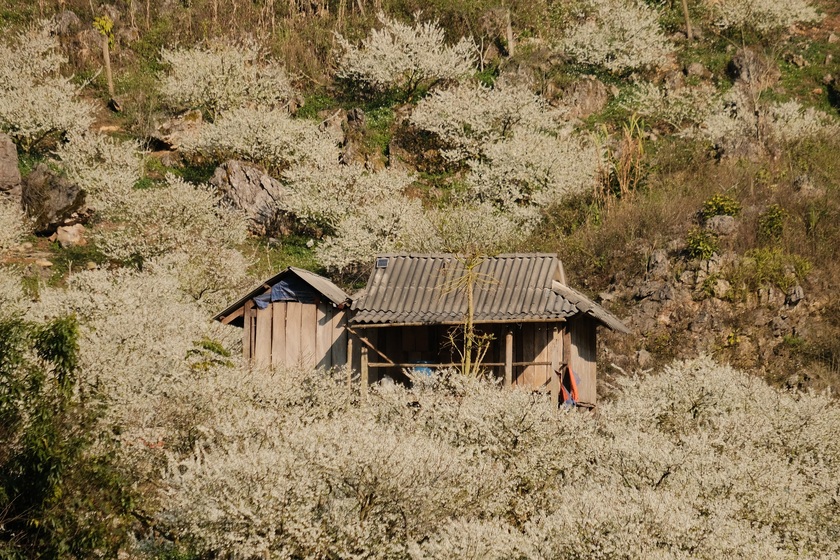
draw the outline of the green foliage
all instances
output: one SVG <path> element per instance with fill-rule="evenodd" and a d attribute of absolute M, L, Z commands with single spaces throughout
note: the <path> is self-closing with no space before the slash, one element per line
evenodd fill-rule
<path fill-rule="evenodd" d="M 740 203 L 731 197 L 723 194 L 715 194 L 704 202 L 702 212 L 703 217 L 706 219 L 719 215 L 736 216 L 740 213 L 741 209 Z"/>
<path fill-rule="evenodd" d="M 57 319 L 45 324 L 30 324 L 17 317 L 0 319 L 0 468 L 0 555 L 4 558 L 87 558 L 97 554 L 116 555 L 124 537 L 124 515 L 133 505 L 133 498 L 123 477 L 116 467 L 107 441 L 95 448 L 91 429 L 95 418 L 93 403 L 83 401 L 76 389 L 76 371 L 78 364 L 78 326 L 74 316 Z"/>
<path fill-rule="evenodd" d="M 698 259 L 708 259 L 719 250 L 719 240 L 713 233 L 699 229 L 694 229 L 689 232 L 686 239 L 686 253 L 689 258 Z"/>
<path fill-rule="evenodd" d="M 369 150 L 381 153 L 385 153 L 392 138 L 392 127 L 395 117 L 393 109 L 389 107 L 382 107 L 366 112 L 366 118 L 367 128 L 365 136 L 365 144 Z"/>
<path fill-rule="evenodd" d="M 337 108 L 339 104 L 337 100 L 324 90 L 318 90 L 305 96 L 303 105 L 295 112 L 295 116 L 299 118 L 310 119 L 319 119 L 319 113 L 325 110 Z"/>
<path fill-rule="evenodd" d="M 752 291 L 769 286 L 775 286 L 785 291 L 797 283 L 802 282 L 812 268 L 811 262 L 807 259 L 798 255 L 789 254 L 777 247 L 771 248 L 759 248 L 748 251 L 733 272 L 732 279 L 733 284 L 739 284 Z"/>
<path fill-rule="evenodd" d="M 787 213 L 779 204 L 773 204 L 764 212 L 758 217 L 758 235 L 760 240 L 773 243 L 780 240 L 784 231 L 784 225 L 787 218 Z"/>

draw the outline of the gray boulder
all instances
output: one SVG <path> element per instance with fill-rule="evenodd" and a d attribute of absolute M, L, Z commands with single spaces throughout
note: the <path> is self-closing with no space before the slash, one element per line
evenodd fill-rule
<path fill-rule="evenodd" d="M 19 199 L 21 194 L 21 177 L 18 166 L 18 156 L 16 147 L 8 135 L 0 133 L 0 194 Z"/>
<path fill-rule="evenodd" d="M 707 219 L 705 223 L 705 228 L 711 232 L 723 236 L 731 235 L 735 231 L 736 225 L 736 221 L 733 216 L 725 215 L 716 215 Z"/>
<path fill-rule="evenodd" d="M 210 182 L 222 196 L 223 200 L 244 211 L 248 219 L 248 227 L 251 232 L 258 235 L 269 235 L 277 232 L 280 227 L 280 204 L 286 193 L 283 185 L 261 168 L 235 160 L 230 160 L 217 168 Z"/>
<path fill-rule="evenodd" d="M 22 205 L 28 216 L 33 220 L 35 234 L 48 235 L 54 233 L 59 226 L 80 222 L 80 214 L 84 212 L 86 194 L 78 185 L 55 173 L 46 164 L 39 164 L 26 178 L 22 184 Z"/>

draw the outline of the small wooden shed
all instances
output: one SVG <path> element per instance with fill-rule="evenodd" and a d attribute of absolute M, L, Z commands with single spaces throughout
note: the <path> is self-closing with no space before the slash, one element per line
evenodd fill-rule
<path fill-rule="evenodd" d="M 347 315 L 350 298 L 337 286 L 327 279 L 309 271 L 294 267 L 290 267 L 265 281 L 222 312 L 213 319 L 243 328 L 243 356 L 258 366 L 282 366 L 306 368 L 344 366 L 347 362 Z"/>

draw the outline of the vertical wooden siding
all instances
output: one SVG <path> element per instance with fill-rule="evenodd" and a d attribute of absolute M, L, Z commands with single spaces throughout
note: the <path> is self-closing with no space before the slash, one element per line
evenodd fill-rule
<path fill-rule="evenodd" d="M 580 317 L 570 321 L 568 325 L 571 345 L 570 352 L 570 362 L 571 368 L 579 380 L 578 389 L 580 402 L 592 405 L 596 405 L 596 325 L 590 318 Z"/>
<path fill-rule="evenodd" d="M 243 355 L 257 367 L 276 366 L 313 368 L 317 367 L 328 368 L 347 365 L 347 347 L 346 312 L 323 303 L 317 305 L 294 302 L 275 302 L 262 311 L 247 302 L 244 315 L 245 327 L 243 334 Z"/>

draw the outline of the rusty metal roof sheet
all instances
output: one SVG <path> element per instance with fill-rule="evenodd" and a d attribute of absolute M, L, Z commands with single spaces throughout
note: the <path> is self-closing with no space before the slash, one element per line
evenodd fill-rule
<path fill-rule="evenodd" d="M 351 321 L 358 324 L 374 324 L 457 323 L 462 322 L 467 310 L 466 292 L 461 284 L 465 274 L 464 262 L 452 254 L 389 254 L 378 256 L 366 288 L 352 303 L 353 316 Z M 583 311 L 611 328 L 627 330 L 618 319 L 574 290 L 556 290 L 555 285 L 563 286 L 561 261 L 553 254 L 508 254 L 485 258 L 478 266 L 474 290 L 475 308 L 474 317 L 476 322 L 510 322 L 566 319 Z"/>

